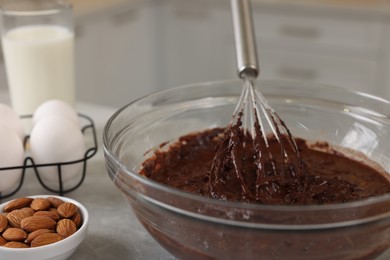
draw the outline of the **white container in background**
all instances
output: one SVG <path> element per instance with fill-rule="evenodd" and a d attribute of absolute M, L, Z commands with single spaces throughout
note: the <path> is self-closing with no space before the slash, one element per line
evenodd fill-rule
<path fill-rule="evenodd" d="M 13 0 L 1 6 L 2 30 L 2 44 L 12 107 L 20 115 L 32 114 L 37 107 L 45 101 L 52 99 L 62 100 L 73 106 L 75 101 L 74 68 L 74 38 L 71 6 L 67 2 L 58 0 Z"/>

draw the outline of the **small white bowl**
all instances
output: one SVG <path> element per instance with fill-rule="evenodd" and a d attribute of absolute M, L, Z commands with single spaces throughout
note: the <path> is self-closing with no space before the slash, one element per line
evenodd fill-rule
<path fill-rule="evenodd" d="M 39 195 L 35 196 L 27 196 L 33 198 L 37 198 L 56 197 L 66 202 L 71 202 L 78 206 L 80 213 L 82 217 L 82 224 L 80 228 L 72 235 L 58 242 L 51 244 L 43 246 L 31 248 L 8 248 L 0 245 L 0 259 L 4 259 L 23 260 L 27 259 L 30 260 L 63 260 L 69 258 L 76 250 L 81 243 L 85 239 L 87 232 L 89 219 L 89 215 L 86 208 L 81 204 L 79 202 L 69 198 L 59 196 L 49 195 Z M 0 212 L 3 212 L 3 209 L 8 202 L 0 204 Z"/>

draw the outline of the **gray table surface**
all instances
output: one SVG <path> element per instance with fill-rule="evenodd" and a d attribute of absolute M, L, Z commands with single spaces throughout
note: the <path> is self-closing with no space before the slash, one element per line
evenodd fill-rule
<path fill-rule="evenodd" d="M 101 143 L 101 134 L 103 126 L 107 119 L 111 116 L 115 109 L 87 104 L 79 104 L 78 111 L 89 116 L 94 120 L 99 144 L 98 151 L 95 156 L 88 160 L 86 177 L 82 185 L 76 190 L 64 195 L 78 201 L 86 207 L 90 215 L 90 220 L 87 237 L 77 250 L 70 258 L 72 260 L 97 259 L 127 259 L 148 260 L 152 259 L 161 260 L 175 259 L 160 246 L 144 229 L 135 217 L 131 209 L 128 205 L 124 198 L 111 181 L 106 171 L 104 164 L 103 150 Z M 21 190 L 10 199 L 18 197 L 31 195 L 52 194 L 41 187 L 33 172 L 27 172 L 25 180 Z"/>

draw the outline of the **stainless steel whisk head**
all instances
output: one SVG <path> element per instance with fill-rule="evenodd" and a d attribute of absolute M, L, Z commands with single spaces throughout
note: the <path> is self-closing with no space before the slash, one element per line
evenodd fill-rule
<path fill-rule="evenodd" d="M 251 8 L 249 0 L 232 0 L 231 2 L 234 31 L 237 62 L 237 68 L 239 77 L 244 79 L 244 83 L 243 90 L 233 116 L 233 121 L 239 115 L 244 116 L 242 124 L 245 132 L 249 132 L 254 137 L 262 132 L 262 138 L 266 147 L 270 148 L 266 134 L 266 127 L 267 125 L 276 139 L 281 145 L 281 151 L 287 161 L 289 161 L 289 153 L 282 140 L 282 136 L 287 137 L 289 147 L 294 154 L 298 153 L 298 148 L 287 127 L 262 94 L 254 86 L 255 80 L 259 73 L 259 69 L 258 62 L 255 35 L 253 27 L 253 21 Z M 255 129 L 259 127 L 261 130 Z"/>
<path fill-rule="evenodd" d="M 249 77 L 244 79 L 243 90 L 235 109 L 230 123 L 229 128 L 240 127 L 232 132 L 231 137 L 240 133 L 244 136 L 233 146 L 231 146 L 231 153 L 235 153 L 235 150 L 241 150 L 247 153 L 241 152 L 242 155 L 240 159 L 244 163 L 248 162 L 256 164 L 256 172 L 255 193 L 248 192 L 251 188 L 247 185 L 242 177 L 240 177 L 242 188 L 246 193 L 256 197 L 261 197 L 259 193 L 264 191 L 270 198 L 279 192 L 278 185 L 282 185 L 288 182 L 298 181 L 302 174 L 302 162 L 297 145 L 289 130 L 284 122 L 270 105 L 265 97 L 254 86 L 254 79 Z M 242 174 L 237 170 L 237 177 Z"/>
<path fill-rule="evenodd" d="M 261 92 L 254 87 L 255 78 L 259 75 L 256 47 L 250 3 L 248 0 L 231 0 L 236 49 L 238 76 L 244 80 L 243 90 L 234 111 L 232 119 L 225 133 L 226 137 L 218 149 L 211 171 L 211 188 L 218 198 L 218 185 L 227 186 L 232 177 L 220 176 L 226 169 L 232 169 L 241 186 L 242 196 L 258 200 L 265 200 L 272 203 L 273 198 L 279 199 L 286 196 L 282 191 L 281 187 L 287 183 L 291 186 L 293 182 L 299 182 L 303 173 L 302 169 L 303 165 L 297 145 L 288 128 L 271 106 Z M 257 172 L 253 177 L 244 172 Z"/>

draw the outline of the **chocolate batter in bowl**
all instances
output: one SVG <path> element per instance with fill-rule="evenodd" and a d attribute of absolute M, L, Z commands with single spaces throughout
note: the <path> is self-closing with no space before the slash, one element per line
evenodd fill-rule
<path fill-rule="evenodd" d="M 139 174 L 142 163 L 151 158 L 156 150 L 165 150 L 181 136 L 227 125 L 241 90 L 241 81 L 229 81 L 198 84 L 176 88 L 148 96 L 131 103 L 114 114 L 104 127 L 103 140 L 107 171 L 114 183 L 123 193 L 139 220 L 156 240 L 172 254 L 181 259 L 386 259 L 386 252 L 390 246 L 390 192 L 375 193 L 378 189 L 374 185 L 372 197 L 340 203 L 305 205 L 264 205 L 257 203 L 217 200 L 167 185 Z M 390 103 L 379 98 L 329 86 L 306 83 L 275 81 L 259 81 L 258 85 L 271 105 L 286 123 L 294 136 L 306 140 L 318 149 L 335 150 L 375 169 L 383 184 L 388 182 L 390 169 L 390 147 L 388 143 L 390 136 Z M 181 176 L 171 175 L 172 182 Z M 199 160 L 199 166 L 206 162 Z"/>

